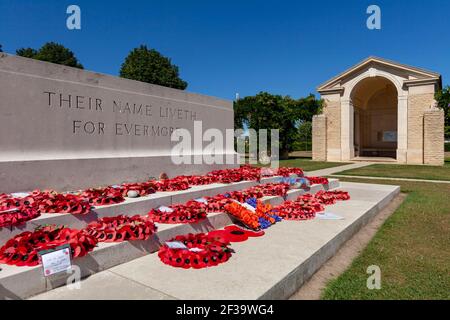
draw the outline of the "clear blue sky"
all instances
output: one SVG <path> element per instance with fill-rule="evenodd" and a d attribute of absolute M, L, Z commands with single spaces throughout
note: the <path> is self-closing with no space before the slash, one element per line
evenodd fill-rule
<path fill-rule="evenodd" d="M 182 78 L 189 82 L 188 91 L 232 99 L 238 91 L 242 97 L 263 91 L 300 97 L 314 91 L 317 85 L 370 55 L 374 55 L 440 72 L 443 76 L 444 83 L 450 83 L 450 0 L 391 0 L 381 1 L 351 0 L 329 1 L 209 0 L 152 1 L 48 0 L 0 0 L 0 42 L 5 52 L 12 53 L 19 47 L 39 47 L 47 41 L 56 41 L 72 49 L 86 69 L 109 74 L 117 75 L 121 64 L 131 48 L 145 44 L 172 58 L 173 62 L 179 66 Z M 66 7 L 71 4 L 80 5 L 82 12 L 82 31 L 69 31 L 66 27 Z M 371 4 L 380 5 L 382 12 L 382 29 L 371 31 L 366 28 L 366 8 Z"/>

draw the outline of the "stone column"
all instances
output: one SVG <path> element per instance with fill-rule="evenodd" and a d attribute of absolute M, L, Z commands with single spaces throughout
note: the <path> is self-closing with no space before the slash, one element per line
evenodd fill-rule
<path fill-rule="evenodd" d="M 350 99 L 345 100 L 341 100 L 341 161 L 348 161 L 354 157 L 354 108 L 352 103 Z"/>
<path fill-rule="evenodd" d="M 432 108 L 432 109 L 425 111 L 423 120 L 424 130 L 424 164 L 433 165 L 444 165 L 444 112 L 440 109 Z"/>
<path fill-rule="evenodd" d="M 398 96 L 398 100 L 397 131 L 397 163 L 407 163 L 408 135 L 408 95 L 402 95 Z"/>
<path fill-rule="evenodd" d="M 325 102 L 323 113 L 326 118 L 326 145 L 327 149 L 326 154 L 327 161 L 341 161 L 341 100 L 340 93 L 335 93 L 324 95 L 323 93 L 322 98 Z"/>
<path fill-rule="evenodd" d="M 409 89 L 408 102 L 408 135 L 407 142 L 408 146 L 407 155 L 407 164 L 424 164 L 424 114 L 431 106 L 434 100 L 434 92 L 422 93 L 421 91 L 417 92 L 421 87 L 413 87 Z"/>
<path fill-rule="evenodd" d="M 325 115 L 321 114 L 322 115 L 317 115 L 313 117 L 312 124 L 312 159 L 315 161 L 327 161 L 327 127 L 326 125 L 327 119 Z"/>

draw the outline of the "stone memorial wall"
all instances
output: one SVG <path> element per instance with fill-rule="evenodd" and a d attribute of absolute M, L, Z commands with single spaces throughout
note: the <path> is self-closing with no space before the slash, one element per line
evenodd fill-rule
<path fill-rule="evenodd" d="M 184 128 L 194 134 L 194 121 L 201 121 L 203 131 L 212 128 L 220 129 L 225 138 L 225 130 L 233 128 L 233 102 L 97 73 L 0 53 L 0 192 L 9 192 L 31 190 L 35 188 L 53 188 L 65 190 L 127 182 L 144 181 L 165 171 L 170 176 L 194 173 L 203 173 L 215 169 L 236 166 L 232 164 L 224 165 L 189 164 L 175 165 L 171 160 L 171 149 L 177 143 L 171 141 L 171 133 L 178 128 Z M 236 158 L 231 144 L 219 153 Z M 196 146 L 192 153 L 201 155 L 206 144 Z"/>

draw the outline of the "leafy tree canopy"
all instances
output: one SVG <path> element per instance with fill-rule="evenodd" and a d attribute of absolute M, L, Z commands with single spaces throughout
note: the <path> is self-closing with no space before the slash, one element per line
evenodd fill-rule
<path fill-rule="evenodd" d="M 52 42 L 48 42 L 42 46 L 38 51 L 32 48 L 22 48 L 17 50 L 16 53 L 17 55 L 38 60 L 45 61 L 72 67 L 83 69 L 83 67 L 75 56 L 73 52 L 69 49 L 60 44 Z"/>
<path fill-rule="evenodd" d="M 280 142 L 280 158 L 286 158 L 289 152 L 292 151 L 293 144 L 299 137 L 299 126 L 304 123 L 312 121 L 313 115 L 320 113 L 322 108 L 322 101 L 317 99 L 312 94 L 304 98 L 294 99 L 288 96 L 273 95 L 266 92 L 262 92 L 254 96 L 250 96 L 239 100 L 234 103 L 235 120 L 235 129 L 251 128 L 257 131 L 261 129 L 278 129 Z"/>
<path fill-rule="evenodd" d="M 154 49 L 149 49 L 144 45 L 141 46 L 132 50 L 126 58 L 120 69 L 120 76 L 124 78 L 145 82 L 158 85 L 184 90 L 188 84 L 179 77 L 179 70 L 177 66 L 172 64 L 170 59 L 164 56 Z"/>
<path fill-rule="evenodd" d="M 450 86 L 446 86 L 446 87 L 439 91 L 435 93 L 435 98 L 438 104 L 438 107 L 444 110 L 445 116 L 445 124 L 446 126 L 450 126 Z"/>
<path fill-rule="evenodd" d="M 34 49 L 30 48 L 21 48 L 17 50 L 16 49 L 16 54 L 19 56 L 30 58 L 34 58 L 36 55 L 38 51 Z"/>

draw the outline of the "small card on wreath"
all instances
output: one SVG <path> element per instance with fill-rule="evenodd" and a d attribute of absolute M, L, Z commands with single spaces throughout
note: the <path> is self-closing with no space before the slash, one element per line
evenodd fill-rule
<path fill-rule="evenodd" d="M 341 220 L 345 218 L 341 216 L 330 212 L 320 212 L 322 213 L 319 213 L 315 216 L 319 219 L 326 220 Z"/>
<path fill-rule="evenodd" d="M 14 193 L 11 193 L 11 196 L 15 198 L 24 198 L 30 195 L 30 193 L 28 192 L 18 192 Z"/>
<path fill-rule="evenodd" d="M 72 269 L 71 252 L 70 244 L 66 244 L 55 248 L 51 250 L 46 250 L 38 252 L 43 268 L 43 272 L 45 277 L 47 277 L 58 273 L 70 271 Z"/>
<path fill-rule="evenodd" d="M 159 211 L 164 212 L 170 213 L 174 211 L 172 208 L 165 206 L 162 206 L 158 207 L 158 209 Z"/>
<path fill-rule="evenodd" d="M 179 241 L 170 241 L 165 243 L 170 249 L 188 249 L 186 245 Z"/>
<path fill-rule="evenodd" d="M 208 204 L 208 200 L 207 202 L 206 198 L 203 197 L 195 199 L 195 201 L 201 203 Z"/>

